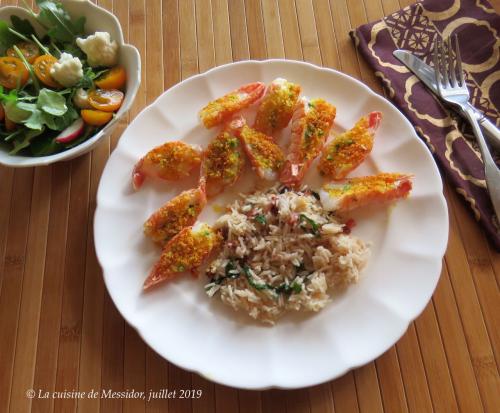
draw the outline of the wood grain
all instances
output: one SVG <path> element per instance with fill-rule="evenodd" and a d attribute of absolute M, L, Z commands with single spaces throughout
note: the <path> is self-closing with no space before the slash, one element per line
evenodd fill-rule
<path fill-rule="evenodd" d="M 308 413 L 337 412 L 495 412 L 500 404 L 498 364 L 500 353 L 500 255 L 494 251 L 457 193 L 445 182 L 450 224 L 449 243 L 443 262 L 441 278 L 431 302 L 397 343 L 376 360 L 328 383 L 297 390 L 246 391 L 222 386 L 172 365 L 153 352 L 119 314 L 106 291 L 94 249 L 92 224 L 99 180 L 107 160 L 128 123 L 166 89 L 191 76 L 222 64 L 249 59 L 283 58 L 301 60 L 337 69 L 363 81 L 379 94 L 383 93 L 380 83 L 353 46 L 349 34 L 350 29 L 396 11 L 411 3 L 407 0 L 97 0 L 98 4 L 114 13 L 121 22 L 125 39 L 136 46 L 142 55 L 142 85 L 131 110 L 112 135 L 87 156 L 47 167 L 19 170 L 0 168 L 0 412 L 172 412 Z M 45 391 L 133 390 L 142 391 L 201 389 L 204 395 L 198 399 L 158 399 L 150 402 L 132 398 L 28 399 L 25 392 L 30 388 Z M 15 0 L 0 0 L 0 5 L 17 4 Z M 492 2 L 499 11 L 500 0 Z"/>

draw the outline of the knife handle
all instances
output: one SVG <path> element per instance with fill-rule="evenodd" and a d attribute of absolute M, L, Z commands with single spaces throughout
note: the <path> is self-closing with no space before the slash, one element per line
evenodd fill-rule
<path fill-rule="evenodd" d="M 487 118 L 481 111 L 477 109 L 468 102 L 468 106 L 472 111 L 479 124 L 485 135 L 488 141 L 496 150 L 500 151 L 500 130 L 490 121 Z"/>

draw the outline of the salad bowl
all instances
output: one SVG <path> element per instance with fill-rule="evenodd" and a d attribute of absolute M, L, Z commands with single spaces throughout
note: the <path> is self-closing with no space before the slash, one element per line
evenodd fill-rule
<path fill-rule="evenodd" d="M 74 20 L 81 17 L 86 17 L 85 33 L 90 34 L 99 31 L 105 31 L 109 33 L 112 39 L 116 41 L 119 47 L 119 57 L 118 64 L 125 68 L 127 77 L 126 84 L 126 90 L 123 102 L 113 119 L 95 134 L 80 144 L 64 151 L 46 156 L 35 157 L 9 154 L 8 149 L 0 146 L 0 164 L 12 167 L 31 167 L 51 164 L 55 162 L 72 159 L 90 151 L 107 136 L 111 134 L 121 118 L 127 113 L 133 102 L 140 85 L 141 77 L 141 59 L 138 50 L 132 45 L 125 43 L 121 26 L 117 18 L 111 13 L 87 0 L 65 0 L 64 8 Z M 16 16 L 22 19 L 28 19 L 39 36 L 45 34 L 45 30 L 27 10 L 21 7 L 7 6 L 0 9 L 0 20 L 10 22 L 11 16 Z"/>

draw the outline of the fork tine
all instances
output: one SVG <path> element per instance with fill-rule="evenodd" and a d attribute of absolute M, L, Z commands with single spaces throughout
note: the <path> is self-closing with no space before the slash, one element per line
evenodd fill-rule
<path fill-rule="evenodd" d="M 439 61 L 439 50 L 438 52 L 439 46 L 439 41 L 436 37 L 436 39 L 434 43 L 433 58 L 434 64 L 435 76 L 436 84 L 439 91 L 441 88 L 441 71 Z"/>
<path fill-rule="evenodd" d="M 454 60 L 454 55 L 456 55 L 456 51 L 455 53 L 452 46 L 452 42 L 450 37 L 448 37 L 446 43 L 447 43 L 448 57 L 448 65 L 450 77 L 450 84 L 453 88 L 458 86 L 457 82 L 456 73 L 456 66 Z"/>
<path fill-rule="evenodd" d="M 459 77 L 460 81 L 460 85 L 461 87 L 465 86 L 464 73 L 462 67 L 462 62 L 458 40 L 458 37 L 455 33 L 454 37 L 456 61 Z"/>
<path fill-rule="evenodd" d="M 444 86 L 445 88 L 449 86 L 450 85 L 449 80 L 449 71 L 447 65 L 447 52 L 444 43 L 441 38 L 439 45 L 440 43 L 440 62 L 442 66 L 442 71 L 441 72 L 444 78 L 443 83 L 444 81 Z"/>

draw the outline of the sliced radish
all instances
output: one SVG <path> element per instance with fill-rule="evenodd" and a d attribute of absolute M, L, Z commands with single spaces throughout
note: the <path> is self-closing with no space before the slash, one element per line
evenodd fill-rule
<path fill-rule="evenodd" d="M 60 133 L 55 139 L 56 142 L 61 143 L 68 143 L 80 136 L 84 129 L 84 125 L 83 119 L 79 118 Z"/>

